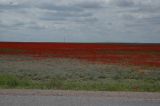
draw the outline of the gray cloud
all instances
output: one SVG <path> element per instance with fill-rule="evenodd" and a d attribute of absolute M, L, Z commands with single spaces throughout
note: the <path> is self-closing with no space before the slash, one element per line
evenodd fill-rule
<path fill-rule="evenodd" d="M 9 23 L 4 23 L 4 22 L 0 20 L 0 29 L 6 29 L 11 30 L 15 30 L 19 27 L 23 26 L 25 24 L 23 22 Z"/>
<path fill-rule="evenodd" d="M 83 9 L 78 7 L 66 5 L 62 5 L 50 4 L 43 4 L 36 6 L 41 9 L 44 9 L 58 11 L 73 11 L 78 12 L 79 11 L 83 11 Z"/>
<path fill-rule="evenodd" d="M 3 39 L 0 37 L 0 41 L 3 40 L 13 40 L 7 35 L 15 35 L 14 40 L 25 41 L 26 39 L 36 41 L 43 41 L 43 39 L 46 41 L 63 41 L 63 36 L 68 36 L 68 41 L 87 41 L 92 42 L 90 41 L 102 42 L 108 41 L 119 42 L 160 42 L 160 36 L 158 36 L 160 32 L 160 0 L 144 0 L 146 1 L 138 0 L 87 0 L 89 1 L 83 0 L 60 0 L 62 1 L 56 0 L 18 0 L 0 0 L 0 34 L 3 34 Z"/>
<path fill-rule="evenodd" d="M 81 20 L 87 18 L 88 19 L 89 17 L 92 21 L 93 18 L 90 18 L 94 15 L 91 13 L 86 13 L 82 12 L 78 13 L 77 11 L 77 13 L 71 12 L 66 12 L 62 11 L 64 12 L 60 11 L 62 12 L 48 12 L 44 13 L 44 15 L 39 18 L 43 20 L 54 21 L 66 21 L 66 20 L 70 21 L 68 20 L 75 21 L 75 18 L 77 20 Z"/>
<path fill-rule="evenodd" d="M 94 13 L 90 11 L 87 12 L 84 10 L 89 9 L 99 9 L 103 7 L 101 2 L 97 2 L 98 1 L 94 2 L 82 2 L 74 3 L 69 5 L 69 4 L 58 5 L 53 3 L 51 4 L 48 3 L 41 5 L 36 6 L 41 9 L 51 10 L 49 11 L 44 13 L 44 15 L 40 17 L 41 20 L 56 21 L 66 21 L 81 22 L 85 22 L 89 21 L 87 22 L 95 21 L 97 20 L 95 16 L 94 18 L 93 15 Z"/>
<path fill-rule="evenodd" d="M 103 2 L 100 2 L 96 0 L 97 1 L 81 1 L 77 2 L 73 3 L 75 2 L 67 4 L 62 4 L 50 3 L 46 2 L 48 3 L 38 4 L 37 3 L 37 7 L 44 9 L 52 10 L 61 11 L 73 11 L 77 12 L 80 11 L 84 11 L 84 9 L 99 9 L 104 7 Z"/>
<path fill-rule="evenodd" d="M 12 10 L 13 8 L 13 10 L 25 8 L 30 8 L 30 5 L 29 5 L 22 3 L 6 2 L 8 3 L 0 3 L 0 10 Z"/>
<path fill-rule="evenodd" d="M 142 20 L 140 21 L 143 22 L 149 25 L 160 25 L 160 16 L 152 16 L 154 17 L 145 18 Z"/>
<path fill-rule="evenodd" d="M 105 3 L 96 1 L 94 2 L 89 1 L 91 2 L 87 1 L 84 1 L 86 2 L 81 2 L 76 4 L 75 6 L 79 7 L 79 8 L 92 9 L 97 9 L 104 8 L 104 5 L 103 4 Z"/>
<path fill-rule="evenodd" d="M 117 6 L 122 7 L 131 7 L 135 6 L 135 4 L 133 0 L 111 0 L 111 2 L 110 3 Z"/>

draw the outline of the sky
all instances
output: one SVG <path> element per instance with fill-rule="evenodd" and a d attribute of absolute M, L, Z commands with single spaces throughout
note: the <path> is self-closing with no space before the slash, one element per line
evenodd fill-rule
<path fill-rule="evenodd" d="M 120 42 L 143 43 L 160 43 L 160 0 L 0 0 L 0 41 L 5 41 L 28 42 Z"/>

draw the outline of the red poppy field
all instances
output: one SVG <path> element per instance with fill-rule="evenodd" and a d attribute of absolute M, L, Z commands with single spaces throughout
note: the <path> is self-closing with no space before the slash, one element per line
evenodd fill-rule
<path fill-rule="evenodd" d="M 103 91 L 135 91 L 156 92 L 160 92 L 160 44 L 132 44 L 94 43 L 27 43 L 5 42 L 0 42 L 0 88 L 11 89 L 11 88 L 34 89 L 47 89 L 70 90 L 80 90 Z"/>
<path fill-rule="evenodd" d="M 35 59 L 48 58 L 68 58 L 86 60 L 86 61 L 95 62 L 103 64 L 113 64 L 130 65 L 156 67 L 160 67 L 160 44 L 126 44 L 98 43 L 26 43 L 6 42 L 1 42 L 0 45 L 0 55 L 27 55 L 35 57 Z"/>

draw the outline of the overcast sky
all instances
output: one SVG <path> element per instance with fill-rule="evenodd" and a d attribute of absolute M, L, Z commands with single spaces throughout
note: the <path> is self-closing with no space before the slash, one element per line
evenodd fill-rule
<path fill-rule="evenodd" d="M 71 42 L 135 42 L 160 43 L 160 0 L 0 0 L 0 41 L 28 41 L 32 42 L 36 41 L 53 42 L 64 42 L 62 41 Z"/>

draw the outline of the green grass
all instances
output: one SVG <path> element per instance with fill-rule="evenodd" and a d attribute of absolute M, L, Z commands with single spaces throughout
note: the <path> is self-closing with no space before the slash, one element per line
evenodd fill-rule
<path fill-rule="evenodd" d="M 160 81 L 150 80 L 145 80 L 125 79 L 117 80 L 111 79 L 103 81 L 90 81 L 92 80 L 84 81 L 71 81 L 55 79 L 51 79 L 47 81 L 37 81 L 26 79 L 22 79 L 16 76 L 12 75 L 0 75 L 0 88 L 4 89 L 7 88 L 18 88 L 18 89 L 22 88 L 29 89 L 53 89 L 70 90 L 79 90 L 104 91 L 138 91 L 159 92 L 160 90 Z"/>
<path fill-rule="evenodd" d="M 3 89 L 12 89 L 10 88 L 17 89 L 45 89 L 68 90 L 78 90 L 101 91 L 129 91 L 156 92 L 160 92 L 160 68 L 150 68 L 152 67 L 142 69 L 140 68 L 127 66 L 127 67 L 115 65 L 104 65 L 85 63 L 73 60 L 63 60 L 55 59 L 36 61 L 38 60 L 33 60 L 30 58 L 16 58 L 12 57 L 10 58 L 4 59 L 0 59 L 0 88 Z M 18 61 L 16 60 L 21 60 L 21 59 L 26 61 Z"/>

